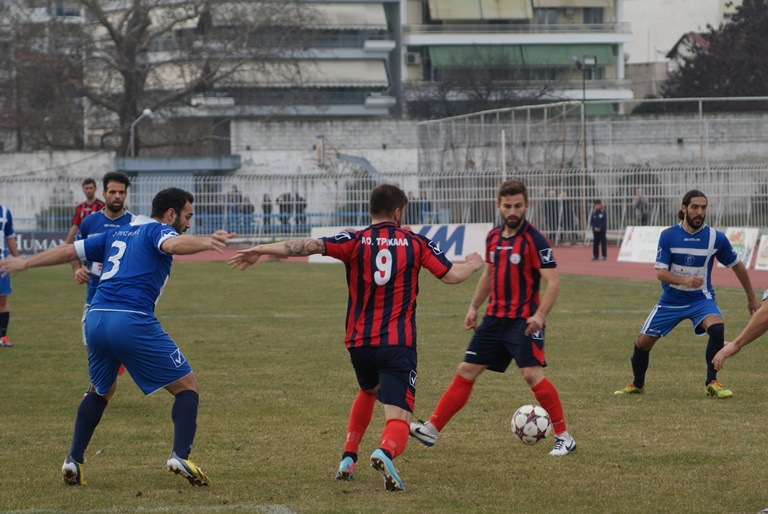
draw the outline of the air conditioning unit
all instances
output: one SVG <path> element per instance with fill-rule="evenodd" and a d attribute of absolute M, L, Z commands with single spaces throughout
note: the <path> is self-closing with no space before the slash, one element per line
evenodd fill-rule
<path fill-rule="evenodd" d="M 406 64 L 413 65 L 422 63 L 421 62 L 421 54 L 417 52 L 406 52 Z"/>

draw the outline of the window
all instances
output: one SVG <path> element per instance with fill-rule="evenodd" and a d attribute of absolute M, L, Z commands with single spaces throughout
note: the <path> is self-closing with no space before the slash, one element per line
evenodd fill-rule
<path fill-rule="evenodd" d="M 604 23 L 604 8 L 583 8 L 583 24 L 600 24 Z"/>
<path fill-rule="evenodd" d="M 535 9 L 535 23 L 539 25 L 556 24 L 557 22 L 557 9 L 548 8 Z"/>

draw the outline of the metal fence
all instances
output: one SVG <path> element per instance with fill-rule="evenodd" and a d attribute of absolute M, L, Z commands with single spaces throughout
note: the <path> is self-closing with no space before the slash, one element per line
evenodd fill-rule
<path fill-rule="evenodd" d="M 640 225 L 632 205 L 637 188 L 641 188 L 650 201 L 650 225 L 673 225 L 683 197 L 690 188 L 702 189 L 709 197 L 708 223 L 717 228 L 732 226 L 765 227 L 768 223 L 768 166 L 734 166 L 705 170 L 695 167 L 642 167 L 620 168 L 518 169 L 512 174 L 499 169 L 468 172 L 443 171 L 427 173 L 405 172 L 383 172 L 380 179 L 400 186 L 414 197 L 406 213 L 407 224 L 466 223 L 497 223 L 495 199 L 498 185 L 506 178 L 519 178 L 528 185 L 530 202 L 529 219 L 557 244 L 585 241 L 588 218 L 594 199 L 601 199 L 607 211 L 609 235 L 616 240 L 628 225 Z M 152 197 L 161 189 L 172 186 L 186 189 L 196 196 L 192 233 L 203 234 L 219 228 L 237 232 L 245 241 L 261 241 L 308 235 L 312 227 L 352 226 L 368 224 L 368 193 L 378 180 L 365 173 L 349 174 L 318 173 L 289 175 L 169 176 L 136 177 L 129 191 L 127 206 L 135 214 L 150 214 Z M 16 231 L 68 231 L 75 205 L 82 200 L 81 178 L 0 178 L 0 203 L 12 210 Z"/>

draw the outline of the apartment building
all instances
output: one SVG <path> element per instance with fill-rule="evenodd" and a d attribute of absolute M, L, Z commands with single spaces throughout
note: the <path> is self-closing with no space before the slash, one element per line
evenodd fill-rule
<path fill-rule="evenodd" d="M 624 47 L 632 38 L 630 25 L 624 21 L 622 0 L 301 0 L 311 11 L 308 30 L 301 43 L 286 54 L 244 64 L 224 80 L 199 85 L 163 111 L 166 119 L 207 121 L 227 137 L 227 119 L 381 118 L 422 117 L 424 112 L 413 108 L 419 102 L 468 103 L 463 108 L 473 111 L 473 105 L 499 107 L 513 103 L 569 99 L 620 100 L 632 97 L 625 75 Z M 152 7 L 151 24 L 158 27 L 193 3 L 192 14 L 142 51 L 141 64 L 150 67 L 144 98 L 156 98 L 189 85 L 212 52 L 205 44 L 206 31 L 234 31 L 239 24 L 254 22 L 247 13 L 249 7 L 271 2 L 208 2 L 193 0 L 167 2 L 168 6 Z M 91 27 L 93 19 L 80 3 L 72 0 L 21 0 L 13 6 L 26 5 L 26 10 L 5 9 L 3 18 L 6 22 L 15 16 L 30 24 L 44 25 L 65 19 L 72 26 Z M 2 24 L 6 38 L 0 34 L 0 45 L 9 50 L 0 61 L 0 80 L 7 84 L 0 107 L 0 138 L 7 152 L 25 144 L 14 143 L 18 96 L 14 96 L 11 56 L 16 55 L 8 28 L 20 26 L 16 21 Z M 115 115 L 97 118 L 98 108 L 82 98 L 72 98 L 73 111 L 81 124 L 82 147 L 93 147 L 120 130 L 124 134 L 127 126 L 117 127 Z M 122 76 L 88 64 L 83 71 L 87 82 L 106 91 L 120 92 Z M 446 84 L 457 77 L 482 77 L 476 85 L 491 103 L 471 104 L 472 94 L 466 87 L 448 88 Z M 129 5 L 114 0 L 100 3 L 109 16 L 119 16 Z M 264 45 L 265 39 L 291 36 L 277 31 L 245 39 Z M 291 59 L 291 73 L 283 73 L 281 58 Z M 110 46 L 108 35 L 101 29 L 104 44 Z M 242 52 L 251 51 L 245 43 Z"/>
<path fill-rule="evenodd" d="M 507 0 L 503 2 L 492 0 L 402 0 L 402 44 L 404 56 L 402 68 L 406 102 L 413 99 L 412 91 L 430 87 L 440 88 L 443 78 L 455 68 L 461 74 L 472 74 L 484 68 L 483 76 L 509 81 L 510 86 L 520 91 L 519 97 L 525 99 L 525 90 L 531 94 L 527 98 L 543 101 L 555 99 L 618 100 L 632 97 L 625 78 L 623 45 L 632 39 L 630 24 L 623 22 L 623 0 Z"/>

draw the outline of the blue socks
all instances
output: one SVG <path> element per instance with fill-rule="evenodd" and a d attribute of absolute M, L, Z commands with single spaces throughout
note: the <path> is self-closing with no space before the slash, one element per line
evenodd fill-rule
<path fill-rule="evenodd" d="M 95 392 L 88 391 L 84 396 L 78 408 L 73 437 L 70 450 L 70 454 L 75 461 L 82 464 L 84 461 L 84 452 L 87 447 L 108 403 L 106 399 Z"/>
<path fill-rule="evenodd" d="M 710 326 L 707 330 L 709 338 L 706 350 L 707 376 L 705 385 L 708 385 L 711 381 L 716 380 L 717 372 L 712 364 L 712 360 L 715 356 L 724 346 L 724 323 L 718 323 Z"/>
<path fill-rule="evenodd" d="M 173 450 L 177 456 L 183 459 L 188 459 L 196 431 L 196 422 L 198 410 L 199 398 L 199 394 L 191 390 L 185 390 L 176 394 L 174 403 L 172 408 L 171 417 L 174 424 L 174 439 Z"/>

